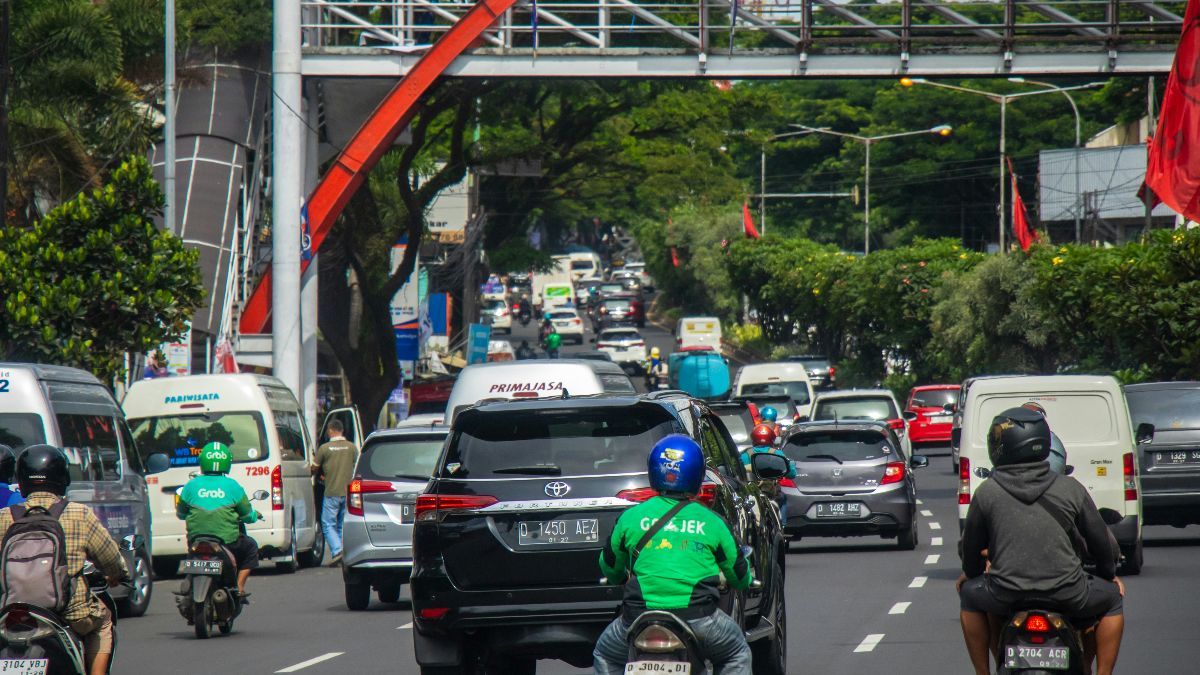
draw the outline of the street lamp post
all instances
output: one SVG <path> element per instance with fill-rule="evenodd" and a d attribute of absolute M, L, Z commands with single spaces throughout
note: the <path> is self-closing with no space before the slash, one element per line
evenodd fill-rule
<path fill-rule="evenodd" d="M 783 138 L 809 134 L 812 132 L 804 131 L 797 132 L 789 132 L 773 135 L 764 140 L 760 147 L 760 173 L 759 216 L 761 232 L 765 236 L 766 230 L 765 206 L 767 192 L 765 187 L 766 173 L 766 148 L 767 144 L 776 140 Z"/>
<path fill-rule="evenodd" d="M 864 255 L 869 253 L 870 225 L 870 176 L 871 146 L 882 140 L 926 134 L 933 134 L 941 136 L 948 136 L 953 132 L 950 125 L 942 124 L 926 129 L 888 134 L 873 136 L 869 136 L 833 131 L 827 128 L 810 127 L 799 124 L 789 125 L 804 130 L 797 133 L 818 133 L 852 139 L 863 143 L 865 147 L 864 186 Z"/>
<path fill-rule="evenodd" d="M 1076 237 L 1076 243 L 1080 241 L 1080 203 L 1079 170 L 1080 118 L 1078 109 L 1072 97 L 1066 92 L 1102 86 L 1104 82 L 1096 82 L 1068 87 L 1055 87 L 1047 83 L 1034 81 L 1028 82 L 1050 88 L 1034 91 L 1020 92 L 1013 94 L 1002 94 L 961 86 L 929 81 L 923 78 L 912 78 L 904 77 L 899 81 L 905 88 L 920 84 L 982 96 L 1000 104 L 999 175 L 998 243 L 1001 254 L 1005 253 L 1006 211 L 1005 165 L 1006 159 L 1006 115 L 1008 100 L 1050 93 L 1064 93 L 1071 105 L 1076 117 L 1075 140 L 1075 198 L 1074 202 Z M 1015 77 L 1009 80 L 1020 83 L 1028 81 L 1023 78 Z"/>

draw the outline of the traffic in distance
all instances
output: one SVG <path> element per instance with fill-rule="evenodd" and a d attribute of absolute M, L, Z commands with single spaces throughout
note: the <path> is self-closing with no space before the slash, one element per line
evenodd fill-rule
<path fill-rule="evenodd" d="M 1113 672 L 1175 672 L 1191 648 L 1187 628 L 1171 619 L 1195 602 L 1170 590 L 1195 573 L 1187 561 L 1196 542 L 1173 531 L 1200 521 L 1199 382 L 1119 384 L 1109 375 L 978 376 L 959 383 L 920 383 L 901 397 L 889 388 L 841 388 L 837 364 L 817 353 L 761 362 L 728 345 L 716 316 L 684 316 L 669 324 L 653 314 L 653 282 L 642 264 L 566 256 L 563 274 L 510 274 L 484 285 L 479 309 L 494 333 L 489 363 L 468 365 L 413 400 L 409 418 L 369 432 L 355 407 L 329 411 L 315 440 L 308 437 L 297 400 L 273 377 L 247 374 L 152 378 L 135 383 L 118 403 L 94 376 L 69 367 L 0 363 L 0 479 L 13 504 L 0 513 L 4 606 L 0 613 L 0 663 L 10 672 L 202 672 L 211 653 L 238 659 L 240 672 L 603 673 L 707 673 L 865 672 L 888 663 L 899 672 Z M 65 583 L 22 568 L 28 552 L 61 559 Z"/>

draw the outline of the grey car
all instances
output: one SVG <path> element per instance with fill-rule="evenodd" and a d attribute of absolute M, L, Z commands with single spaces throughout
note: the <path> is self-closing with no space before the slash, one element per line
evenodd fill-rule
<path fill-rule="evenodd" d="M 810 381 L 814 389 L 819 390 L 836 388 L 836 369 L 831 363 L 828 357 L 817 355 L 806 354 L 788 356 L 787 361 L 799 362 L 804 366 L 809 376 Z"/>
<path fill-rule="evenodd" d="M 897 435 L 883 422 L 809 422 L 793 426 L 785 434 L 781 448 L 795 466 L 796 477 L 781 482 L 781 492 L 785 500 L 786 532 L 796 540 L 802 537 L 837 537 L 874 535 L 896 539 L 899 550 L 911 550 L 916 547 L 918 532 L 914 470 L 928 465 L 928 459 L 919 455 L 907 456 Z"/>
<path fill-rule="evenodd" d="M 412 533 L 416 499 L 428 482 L 449 430 L 443 425 L 427 425 L 377 431 L 366 439 L 348 493 L 343 532 L 343 552 L 342 569 L 347 608 L 357 611 L 368 608 L 372 589 L 376 590 L 380 602 L 393 603 L 399 600 L 401 586 L 409 581 L 413 562 Z"/>
<path fill-rule="evenodd" d="M 1200 382 L 1191 381 L 1132 384 L 1124 387 L 1132 422 L 1135 427 L 1145 424 L 1153 425 L 1154 431 L 1148 441 L 1139 443 L 1137 449 L 1140 454 L 1138 466 L 1142 493 L 1142 511 L 1145 525 L 1172 525 L 1178 527 L 1200 523 Z"/>

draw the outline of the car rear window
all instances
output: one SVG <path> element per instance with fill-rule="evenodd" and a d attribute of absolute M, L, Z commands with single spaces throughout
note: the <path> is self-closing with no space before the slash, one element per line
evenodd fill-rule
<path fill-rule="evenodd" d="M 571 261 L 571 269 L 573 270 L 594 269 L 594 263 L 589 260 L 582 260 L 580 261 Z"/>
<path fill-rule="evenodd" d="M 624 285 L 619 283 L 607 283 L 599 286 L 599 291 L 603 293 L 623 292 L 625 289 Z"/>
<path fill-rule="evenodd" d="M 629 377 L 623 374 L 611 373 L 598 373 L 597 375 L 601 382 L 604 392 L 612 394 L 629 394 L 636 393 L 636 389 Z M 611 362 L 610 358 L 607 362 Z"/>
<path fill-rule="evenodd" d="M 1200 389 L 1163 389 L 1165 390 L 1127 391 L 1127 399 L 1133 424 L 1149 423 L 1155 426 L 1157 430 L 1200 429 Z"/>
<path fill-rule="evenodd" d="M 507 307 L 505 301 L 501 300 L 488 300 L 484 302 L 483 308 L 487 311 L 493 311 L 497 309 L 503 308 Z"/>
<path fill-rule="evenodd" d="M 28 446 L 45 442 L 42 417 L 35 413 L 0 413 L 0 444 L 7 445 L 17 452 Z"/>
<path fill-rule="evenodd" d="M 869 431 L 839 431 L 835 432 L 809 433 L 795 434 L 789 437 L 783 448 L 785 454 L 794 461 L 862 461 L 878 459 L 882 457 L 895 454 L 895 450 L 881 433 Z"/>
<path fill-rule="evenodd" d="M 603 305 L 610 310 L 613 309 L 626 310 L 630 308 L 631 304 L 630 300 L 624 300 L 612 299 L 604 301 Z"/>
<path fill-rule="evenodd" d="M 740 444 L 748 443 L 753 420 L 748 408 L 744 408 L 739 410 L 720 410 L 715 412 L 724 424 L 734 442 Z"/>
<path fill-rule="evenodd" d="M 856 398 L 842 398 L 823 400 L 818 401 L 813 416 L 813 420 L 881 420 L 898 419 L 899 415 L 890 399 L 883 397 L 858 397 Z"/>
<path fill-rule="evenodd" d="M 439 475 L 448 478 L 498 478 L 528 476 L 561 476 L 645 472 L 647 451 L 660 439 L 670 433 L 682 431 L 677 420 L 664 409 L 653 404 L 629 407 L 600 407 L 489 412 L 485 410 L 464 412 L 456 421 L 457 430 L 449 446 Z"/>
<path fill-rule="evenodd" d="M 811 402 L 807 382 L 767 382 L 745 384 L 741 386 L 741 395 L 788 395 L 796 404 L 803 405 Z"/>
<path fill-rule="evenodd" d="M 641 340 L 642 336 L 635 331 L 629 330 L 621 331 L 603 331 L 598 337 L 598 341 L 612 341 L 616 342 L 635 341 Z"/>
<path fill-rule="evenodd" d="M 923 407 L 940 408 L 947 404 L 953 405 L 957 403 L 959 390 L 957 389 L 936 390 L 918 391 L 913 393 L 911 406 L 916 407 Z"/>
<path fill-rule="evenodd" d="M 209 442 L 218 441 L 227 445 L 233 456 L 233 462 L 261 462 L 268 458 L 264 421 L 259 412 L 212 412 L 198 414 L 155 417 L 128 420 L 139 452 L 143 460 L 156 453 L 166 454 L 172 467 L 197 465 L 201 449 Z"/>
<path fill-rule="evenodd" d="M 558 311 L 556 312 L 550 312 L 546 314 L 552 319 L 559 320 L 578 318 L 574 312 L 568 311 Z"/>
<path fill-rule="evenodd" d="M 386 437 L 371 441 L 366 445 L 359 463 L 358 472 L 365 478 L 389 480 L 399 478 L 426 479 L 431 477 L 446 437 L 444 434 L 419 435 L 414 434 L 400 437 Z"/>

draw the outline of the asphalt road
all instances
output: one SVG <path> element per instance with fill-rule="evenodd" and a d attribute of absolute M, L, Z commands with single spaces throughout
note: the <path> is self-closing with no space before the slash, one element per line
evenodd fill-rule
<path fill-rule="evenodd" d="M 961 641 L 953 583 L 958 574 L 956 484 L 947 458 L 937 457 L 919 475 L 921 541 L 916 551 L 899 552 L 888 541 L 876 538 L 808 540 L 793 543 L 787 562 L 788 643 L 789 672 L 856 675 L 862 673 L 921 674 L 970 672 Z M 350 612 L 345 608 L 340 571 L 326 567 L 283 575 L 268 564 L 251 578 L 252 604 L 239 618 L 233 634 L 199 642 L 175 609 L 173 593 L 180 581 L 171 579 L 156 582 L 151 608 L 145 617 L 120 621 L 116 672 L 197 674 L 298 672 L 307 675 L 343 673 L 415 673 L 407 588 L 399 604 L 372 603 L 367 612 Z M 1126 673 L 1194 673 L 1200 650 L 1192 621 L 1200 614 L 1200 594 L 1193 592 L 1200 582 L 1200 527 L 1182 530 L 1148 527 L 1144 573 L 1127 579 L 1127 630 L 1119 668 Z M 541 661 L 539 673 L 582 673 L 560 662 Z M 671 336 L 648 327 L 647 339 L 666 348 Z"/>

